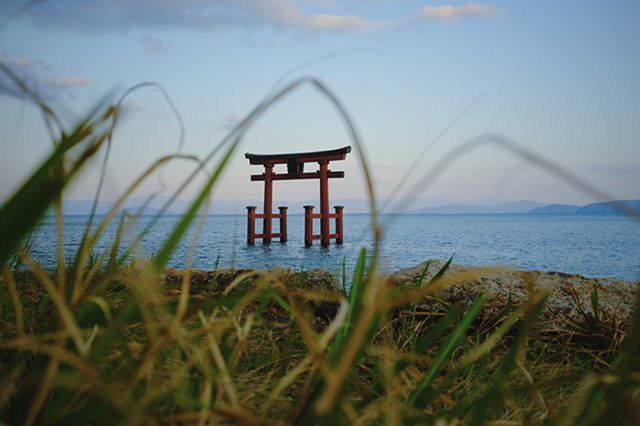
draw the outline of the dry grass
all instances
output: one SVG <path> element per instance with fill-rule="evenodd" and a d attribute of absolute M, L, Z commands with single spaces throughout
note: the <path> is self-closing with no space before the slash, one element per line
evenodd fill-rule
<path fill-rule="evenodd" d="M 609 322 L 595 309 L 582 309 L 585 322 L 567 322 L 566 330 L 547 330 L 542 316 L 548 291 L 531 289 L 517 304 L 507 304 L 496 310 L 485 293 L 448 303 L 440 296 L 496 272 L 488 268 L 446 272 L 447 264 L 431 277 L 422 274 L 417 282 L 400 282 L 377 274 L 380 234 L 372 181 L 358 133 L 344 106 L 318 79 L 300 79 L 268 95 L 204 160 L 178 153 L 155 161 L 124 193 L 110 212 L 96 224 L 92 215 L 77 253 L 66 260 L 62 248 L 62 193 L 96 153 L 108 150 L 123 102 L 100 105 L 72 129 L 63 129 L 52 110 L 2 64 L 0 68 L 41 110 L 52 131 L 54 147 L 50 155 L 0 209 L 0 421 L 9 424 L 381 424 L 633 424 L 640 416 L 640 295 L 632 315 L 625 321 Z M 280 271 L 218 271 L 212 273 L 189 270 L 165 270 L 169 258 L 195 225 L 194 239 L 211 191 L 251 124 L 275 103 L 303 84 L 309 84 L 330 101 L 344 122 L 363 169 L 371 203 L 374 247 L 368 262 L 363 250 L 346 290 L 336 290 L 337 281 L 325 275 L 303 275 Z M 171 200 L 214 160 L 201 191 L 151 260 L 132 260 L 130 254 L 155 221 L 124 248 L 120 244 L 133 217 L 122 216 L 111 249 L 96 254 L 94 245 L 127 196 L 163 164 L 178 159 L 196 160 L 198 166 Z M 23 246 L 40 218 L 52 205 L 56 214 L 58 266 L 54 272 L 42 269 Z M 551 162 L 541 162 L 550 172 L 559 171 Z M 591 296 L 591 307 L 597 306 L 597 292 Z M 433 173 L 441 172 L 449 157 Z"/>
<path fill-rule="evenodd" d="M 603 341 L 601 328 L 590 333 L 568 322 L 564 333 L 550 333 L 544 320 L 525 327 L 526 320 L 545 299 L 539 293 L 522 306 L 483 307 L 448 352 L 444 350 L 471 308 L 465 303 L 455 304 L 432 295 L 444 284 L 432 283 L 410 291 L 381 278 L 385 298 L 375 303 L 380 318 L 359 348 L 353 366 L 342 373 L 332 361 L 335 333 L 345 326 L 347 305 L 334 277 L 318 272 L 295 273 L 287 271 L 218 271 L 214 272 L 167 270 L 149 277 L 143 268 L 127 267 L 106 283 L 100 274 L 86 287 L 93 296 L 68 309 L 74 313 L 74 323 L 82 332 L 80 345 L 90 348 L 83 356 L 73 343 L 66 326 L 35 273 L 6 271 L 0 296 L 2 311 L 1 361 L 3 369 L 2 416 L 9 425 L 23 422 L 33 406 L 34 397 L 46 386 L 47 396 L 35 420 L 39 422 L 100 422 L 106 414 L 110 421 L 130 423 L 215 423 L 264 424 L 304 422 L 306 403 L 315 422 L 380 423 L 432 423 L 439 420 L 470 422 L 482 396 L 497 382 L 502 389 L 486 408 L 483 419 L 535 423 L 560 421 L 581 393 L 586 380 L 594 390 L 617 386 L 622 378 L 616 375 L 616 360 L 624 355 L 624 345 L 612 345 L 616 335 L 629 336 L 629 321 L 603 325 L 611 338 Z M 320 410 L 319 382 L 337 380 L 336 374 L 343 374 L 334 406 L 324 416 Z M 628 378 L 628 416 L 640 405 L 637 357 Z M 182 320 L 176 327 L 174 319 L 185 275 L 191 279 L 189 300 Z M 19 328 L 6 281 L 13 279 L 19 289 L 23 323 Z M 425 393 L 411 405 L 412 396 L 431 367 L 441 362 Z M 469 274 L 452 273 L 446 285 L 454 286 L 469 279 Z M 512 350 L 517 347 L 516 361 L 508 371 L 502 371 Z M 101 296 L 92 292 L 102 286 Z"/>

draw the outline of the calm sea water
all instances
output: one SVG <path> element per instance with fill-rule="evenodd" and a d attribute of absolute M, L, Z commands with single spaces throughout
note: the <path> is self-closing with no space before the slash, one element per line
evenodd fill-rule
<path fill-rule="evenodd" d="M 445 259 L 453 255 L 455 262 L 470 265 L 505 265 L 520 268 L 575 273 L 593 277 L 613 277 L 634 281 L 640 280 L 640 224 L 623 217 L 607 216 L 464 215 L 382 215 L 381 220 L 384 225 L 382 268 L 389 271 L 412 266 L 431 258 Z M 246 246 L 246 217 L 238 215 L 208 216 L 193 251 L 192 267 L 210 270 L 218 263 L 218 267 L 253 268 L 287 267 L 297 270 L 320 268 L 340 273 L 344 257 L 348 270 L 353 269 L 360 247 L 370 247 L 369 215 L 345 215 L 345 243 L 341 246 L 332 245 L 328 250 L 320 247 L 305 248 L 303 241 L 303 215 L 289 215 L 289 242 L 285 244 L 274 242 L 268 247 L 259 242 L 254 246 Z M 31 254 L 46 267 L 55 266 L 55 226 L 53 217 L 46 217 L 33 240 Z M 167 216 L 160 219 L 143 241 L 138 256 L 150 256 L 158 250 L 178 220 L 178 216 Z M 68 257 L 76 251 L 87 220 L 86 216 L 66 216 L 64 223 L 64 247 Z M 170 263 L 174 267 L 184 267 L 188 244 L 188 238 L 176 252 Z M 112 221 L 97 248 L 101 250 L 108 248 L 116 232 L 117 221 Z M 132 232 L 141 230 L 149 221 L 150 217 L 142 217 L 132 228 Z"/>

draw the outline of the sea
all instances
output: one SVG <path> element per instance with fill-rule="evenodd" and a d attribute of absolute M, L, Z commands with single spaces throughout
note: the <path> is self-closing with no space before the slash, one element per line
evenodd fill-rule
<path fill-rule="evenodd" d="M 379 216 L 382 232 L 380 267 L 387 272 L 415 266 L 429 259 L 453 259 L 454 263 L 472 266 L 496 265 L 529 270 L 555 271 L 582 275 L 588 277 L 607 277 L 640 282 L 640 222 L 622 216 L 496 214 L 480 215 L 465 215 L 397 214 Z M 246 215 L 215 215 L 199 218 L 174 253 L 167 266 L 178 268 L 186 267 L 207 270 L 227 268 L 246 269 L 251 268 L 260 269 L 280 267 L 301 271 L 319 268 L 339 274 L 352 272 L 361 249 L 365 249 L 369 258 L 372 250 L 371 216 L 367 214 L 344 214 L 344 244 L 322 248 L 317 240 L 312 247 L 304 247 L 304 215 L 291 214 L 288 219 L 288 243 L 275 241 L 266 246 L 259 240 L 251 247 L 246 242 Z M 166 215 L 151 224 L 153 216 L 144 216 L 127 223 L 122 245 L 130 244 L 143 229 L 149 228 L 133 253 L 137 258 L 151 257 L 158 252 L 181 217 Z M 50 269 L 56 266 L 56 234 L 55 217 L 46 216 L 29 240 L 30 253 L 40 264 Z M 67 261 L 76 253 L 88 220 L 88 216 L 64 216 L 63 227 L 63 246 Z M 117 233 L 118 220 L 112 220 L 93 251 L 99 253 L 109 249 Z M 278 231 L 277 220 L 274 220 L 274 232 Z M 261 231 L 261 223 L 257 222 L 257 232 Z"/>

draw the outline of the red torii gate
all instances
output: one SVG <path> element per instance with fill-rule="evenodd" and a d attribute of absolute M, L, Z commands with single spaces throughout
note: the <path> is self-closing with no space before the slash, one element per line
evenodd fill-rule
<path fill-rule="evenodd" d="M 256 238 L 262 237 L 263 243 L 269 244 L 272 238 L 280 238 L 281 242 L 287 242 L 287 207 L 279 207 L 279 213 L 274 215 L 272 211 L 273 195 L 273 180 L 320 179 L 320 214 L 313 214 L 313 206 L 305 206 L 305 246 L 311 246 L 314 239 L 320 239 L 323 247 L 329 246 L 331 239 L 335 239 L 337 244 L 341 244 L 343 240 L 343 206 L 335 206 L 335 213 L 329 214 L 329 201 L 328 178 L 344 178 L 344 171 L 331 171 L 328 167 L 331 161 L 344 160 L 351 149 L 351 145 L 339 149 L 323 151 L 266 155 L 244 153 L 251 165 L 263 165 L 265 169 L 263 174 L 251 175 L 251 181 L 265 181 L 264 194 L 263 214 L 257 214 L 255 206 L 248 206 L 248 231 L 247 240 L 248 244 L 253 245 Z M 321 222 L 321 235 L 313 235 L 313 221 L 317 217 Z M 304 172 L 304 164 L 318 162 L 319 170 L 312 172 Z M 287 164 L 287 173 L 273 173 L 275 164 Z M 263 219 L 263 231 L 260 235 L 255 232 L 255 219 Z M 272 233 L 272 219 L 280 219 L 280 233 Z M 333 217 L 336 222 L 336 230 L 335 234 L 330 234 L 330 221 Z"/>

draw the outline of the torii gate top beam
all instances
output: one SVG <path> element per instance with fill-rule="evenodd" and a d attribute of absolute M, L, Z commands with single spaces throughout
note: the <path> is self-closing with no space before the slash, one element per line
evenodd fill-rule
<path fill-rule="evenodd" d="M 268 164 L 289 164 L 292 162 L 299 164 L 303 164 L 308 162 L 335 161 L 344 160 L 347 154 L 351 152 L 351 146 L 347 146 L 342 148 L 331 150 L 310 152 L 277 154 L 257 154 L 245 153 L 245 158 L 249 159 L 251 165 Z"/>
<path fill-rule="evenodd" d="M 257 154 L 245 153 L 245 158 L 249 159 L 250 164 L 255 165 L 262 165 L 266 167 L 271 167 L 277 164 L 287 164 L 287 173 L 272 173 L 271 180 L 321 179 L 320 172 L 304 172 L 304 164 L 312 162 L 323 163 L 327 164 L 332 161 L 337 161 L 344 160 L 346 156 L 351 150 L 351 146 L 347 146 L 342 148 L 332 150 L 309 152 L 277 154 Z M 344 172 L 342 171 L 329 171 L 327 178 L 344 178 Z M 265 181 L 265 174 L 251 175 L 251 181 Z"/>

